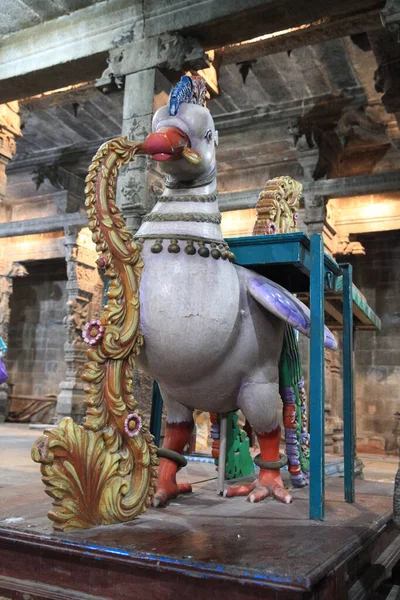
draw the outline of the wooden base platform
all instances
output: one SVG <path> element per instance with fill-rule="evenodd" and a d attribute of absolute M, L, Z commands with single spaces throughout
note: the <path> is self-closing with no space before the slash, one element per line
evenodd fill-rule
<path fill-rule="evenodd" d="M 242 498 L 225 499 L 216 495 L 215 469 L 209 464 L 191 464 L 182 471 L 181 480 L 192 481 L 194 493 L 176 500 L 164 509 L 152 509 L 131 523 L 64 534 L 54 533 L 46 516 L 50 503 L 39 480 L 25 487 L 22 481 L 8 489 L 0 511 L 0 596 L 17 599 L 86 600 L 130 600 L 134 597 L 154 600 L 187 599 L 228 600 L 279 599 L 295 600 L 315 598 L 328 600 L 365 597 L 348 594 L 371 571 L 371 567 L 385 551 L 391 561 L 396 560 L 396 531 L 391 520 L 393 487 L 389 484 L 361 481 L 356 484 L 356 504 L 350 505 L 343 502 L 343 479 L 329 477 L 326 482 L 326 520 L 322 522 L 308 521 L 308 490 L 293 490 L 294 502 L 289 506 L 270 500 L 253 505 Z"/>

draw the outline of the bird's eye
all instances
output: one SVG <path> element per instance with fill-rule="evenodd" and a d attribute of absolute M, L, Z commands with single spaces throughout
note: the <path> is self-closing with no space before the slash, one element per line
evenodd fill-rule
<path fill-rule="evenodd" d="M 211 142 L 213 138 L 213 134 L 211 130 L 208 130 L 205 135 L 205 140 L 206 138 L 208 142 Z"/>

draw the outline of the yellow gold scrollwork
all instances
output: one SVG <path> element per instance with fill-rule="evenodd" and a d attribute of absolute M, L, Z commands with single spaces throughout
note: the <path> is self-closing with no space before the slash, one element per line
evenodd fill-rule
<path fill-rule="evenodd" d="M 41 471 L 47 494 L 53 498 L 53 510 L 49 514 L 55 529 L 66 530 L 120 522 L 133 519 L 150 505 L 155 491 L 158 460 L 153 438 L 136 410 L 137 404 L 133 394 L 133 377 L 134 357 L 139 353 L 143 340 L 139 325 L 139 286 L 143 264 L 139 248 L 125 227 L 125 223 L 115 202 L 116 184 L 118 169 L 132 160 L 141 146 L 121 136 L 101 146 L 92 161 L 86 181 L 86 208 L 93 240 L 99 253 L 98 264 L 105 268 L 109 283 L 107 294 L 108 301 L 99 319 L 104 332 L 99 342 L 88 350 L 88 358 L 82 378 L 88 384 L 86 390 L 86 419 L 83 426 L 78 426 L 69 418 L 63 419 L 55 430 L 46 430 L 33 446 L 32 459 L 41 464 Z M 130 419 L 136 427 L 130 428 Z"/>

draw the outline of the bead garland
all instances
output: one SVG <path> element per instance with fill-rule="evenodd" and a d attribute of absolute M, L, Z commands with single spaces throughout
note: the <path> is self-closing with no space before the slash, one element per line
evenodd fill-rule
<path fill-rule="evenodd" d="M 171 237 L 160 237 L 156 235 L 136 238 L 137 243 L 142 247 L 146 239 L 152 239 L 154 242 L 151 247 L 151 253 L 158 254 L 164 250 L 163 241 L 169 240 L 170 242 L 167 247 L 167 251 L 172 254 L 176 254 L 180 253 L 181 249 L 179 242 L 186 241 L 186 245 L 184 251 L 187 255 L 192 256 L 196 254 L 204 258 L 211 257 L 216 260 L 220 258 L 234 262 L 236 257 L 230 250 L 228 245 L 224 242 L 220 242 L 204 239 L 187 236 Z M 198 248 L 194 247 L 197 242 Z"/>

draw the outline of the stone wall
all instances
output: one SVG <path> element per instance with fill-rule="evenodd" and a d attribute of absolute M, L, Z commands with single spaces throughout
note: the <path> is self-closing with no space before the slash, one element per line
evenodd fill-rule
<path fill-rule="evenodd" d="M 55 399 L 59 392 L 59 384 L 65 378 L 66 366 L 64 358 L 64 346 L 66 339 L 66 329 L 63 323 L 66 313 L 67 292 L 66 288 L 67 278 L 65 259 L 55 259 L 26 263 L 28 275 L 24 277 L 18 277 L 13 280 L 13 290 L 10 300 L 11 309 L 8 341 L 7 364 L 12 401 L 10 418 L 21 420 L 42 420 L 45 413 L 47 423 L 50 417 L 48 405 L 45 411 L 41 410 L 39 398 L 53 398 L 53 410 L 55 406 Z M 29 405 L 33 411 L 29 415 Z"/>
<path fill-rule="evenodd" d="M 366 255 L 352 256 L 348 259 L 353 265 L 354 281 L 382 321 L 382 330 L 378 332 L 361 331 L 356 333 L 355 342 L 357 433 L 357 446 L 359 451 L 376 452 L 396 452 L 396 438 L 394 430 L 396 424 L 395 413 L 399 411 L 400 363 L 400 231 L 381 232 L 358 236 L 366 250 Z"/>

